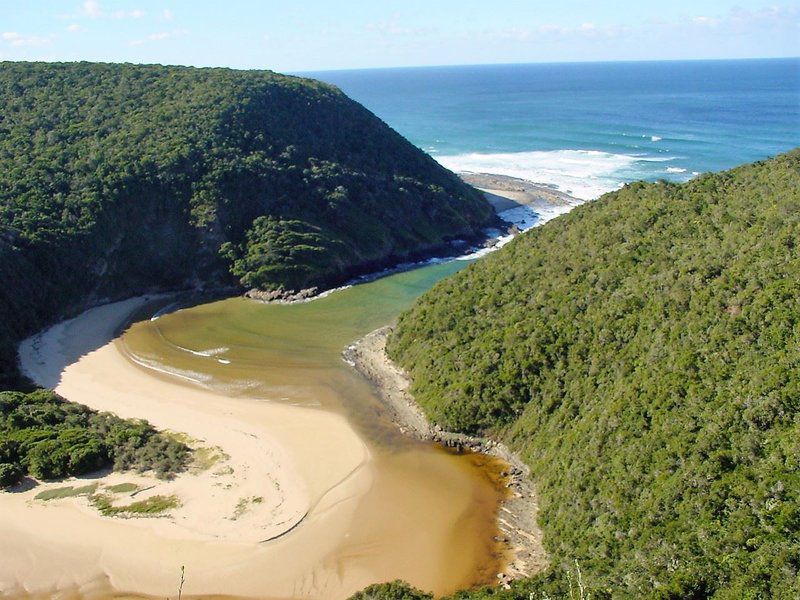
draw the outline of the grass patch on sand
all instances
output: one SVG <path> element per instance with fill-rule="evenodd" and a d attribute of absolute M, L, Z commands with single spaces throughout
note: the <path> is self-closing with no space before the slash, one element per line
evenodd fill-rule
<path fill-rule="evenodd" d="M 158 495 L 126 505 L 114 505 L 112 496 L 105 494 L 95 494 L 90 497 L 91 504 L 104 516 L 121 517 L 141 517 L 158 516 L 172 509 L 179 507 L 181 504 L 177 496 L 173 495 L 170 496 Z"/>
<path fill-rule="evenodd" d="M 260 504 L 264 501 L 263 497 L 259 496 L 252 497 L 245 497 L 240 499 L 237 504 L 235 508 L 233 516 L 232 515 L 231 520 L 236 520 L 242 516 L 248 510 L 251 505 Z"/>
<path fill-rule="evenodd" d="M 42 491 L 35 496 L 36 500 L 48 501 L 50 500 L 67 498 L 72 497 L 87 496 L 93 494 L 97 488 L 96 482 L 88 485 L 76 487 L 70 486 L 55 488 Z"/>
<path fill-rule="evenodd" d="M 199 472 L 208 470 L 217 464 L 227 460 L 231 457 L 216 445 L 215 447 L 201 447 L 194 450 L 193 462 L 190 467 L 192 471 Z"/>
<path fill-rule="evenodd" d="M 139 489 L 139 485 L 132 483 L 122 483 L 114 485 L 104 487 L 106 491 L 116 494 L 129 493 L 135 492 Z"/>

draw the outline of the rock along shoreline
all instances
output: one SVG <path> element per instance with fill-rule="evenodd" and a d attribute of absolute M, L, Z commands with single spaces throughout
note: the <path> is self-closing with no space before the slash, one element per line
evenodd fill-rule
<path fill-rule="evenodd" d="M 544 570 L 549 563 L 542 541 L 542 533 L 536 521 L 538 498 L 530 479 L 530 470 L 507 446 L 494 440 L 446 431 L 430 423 L 409 391 L 410 381 L 409 375 L 390 360 L 385 351 L 387 338 L 393 330 L 393 326 L 385 326 L 370 333 L 346 348 L 342 353 L 343 359 L 371 382 L 376 388 L 382 402 L 403 434 L 425 441 L 431 441 L 457 452 L 482 453 L 499 459 L 509 465 L 503 474 L 507 491 L 498 512 L 499 541 L 505 549 L 506 565 L 504 571 L 497 575 L 500 584 L 506 586 L 510 580 L 533 575 Z"/>

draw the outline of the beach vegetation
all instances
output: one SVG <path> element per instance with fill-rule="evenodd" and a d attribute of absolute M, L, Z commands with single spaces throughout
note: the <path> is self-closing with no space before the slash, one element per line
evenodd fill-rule
<path fill-rule="evenodd" d="M 73 497 L 88 496 L 94 493 L 97 488 L 97 483 L 93 483 L 82 486 L 68 486 L 48 489 L 38 493 L 34 498 L 36 500 L 46 501 Z"/>
<path fill-rule="evenodd" d="M 106 485 L 104 489 L 108 492 L 115 494 L 128 494 L 139 490 L 139 485 L 132 483 L 126 482 L 123 483 L 107 486 Z"/>
<path fill-rule="evenodd" d="M 119 517 L 146 517 L 159 516 L 181 505 L 179 498 L 174 495 L 167 496 L 161 495 L 157 495 L 125 505 L 115 505 L 113 497 L 107 494 L 93 494 L 89 498 L 91 504 L 95 508 L 104 516 Z"/>
<path fill-rule="evenodd" d="M 230 520 L 237 520 L 247 512 L 252 505 L 262 504 L 264 500 L 262 496 L 255 496 L 251 497 L 243 497 L 238 501 Z"/>
<path fill-rule="evenodd" d="M 193 460 L 190 469 L 194 472 L 202 472 L 210 469 L 221 462 L 227 461 L 230 457 L 219 446 L 210 447 L 202 446 L 193 449 Z"/>
<path fill-rule="evenodd" d="M 87 474 L 109 466 L 117 470 L 153 471 L 157 477 L 168 478 L 185 469 L 191 457 L 190 449 L 186 445 L 158 432 L 145 421 L 122 419 L 108 413 L 99 413 L 81 405 L 67 402 L 50 390 L 37 390 L 33 392 L 0 392 L 0 473 L 3 487 L 10 486 L 26 474 L 41 480 L 50 480 Z"/>

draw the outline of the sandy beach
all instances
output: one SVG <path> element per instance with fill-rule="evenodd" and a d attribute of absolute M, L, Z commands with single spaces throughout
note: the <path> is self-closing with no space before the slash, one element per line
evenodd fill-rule
<path fill-rule="evenodd" d="M 221 458 L 204 470 L 195 469 L 168 482 L 128 473 L 116 473 L 93 479 L 100 487 L 129 481 L 147 489 L 136 500 L 155 494 L 176 495 L 182 504 L 166 518 L 114 519 L 101 517 L 82 497 L 46 502 L 33 499 L 41 490 L 75 484 L 74 480 L 42 485 L 0 495 L 0 588 L 7 594 L 49 596 L 55 589 L 81 597 L 104 596 L 110 589 L 162 596 L 176 589 L 180 567 L 187 564 L 186 594 L 200 593 L 266 597 L 342 597 L 363 584 L 364 573 L 339 573 L 335 564 L 326 564 L 325 557 L 346 532 L 360 493 L 370 485 L 369 451 L 344 418 L 329 412 L 244 399 L 232 399 L 201 389 L 180 385 L 139 368 L 126 359 L 111 339 L 119 325 L 146 300 L 138 298 L 96 308 L 25 341 L 20 348 L 22 368 L 39 384 L 54 387 L 64 398 L 130 418 L 145 416 L 156 428 L 185 433 L 196 448 L 222 449 Z M 143 565 L 162 564 L 158 573 Z M 264 569 L 274 573 L 265 583 Z M 317 585 L 329 587 L 324 594 Z"/>

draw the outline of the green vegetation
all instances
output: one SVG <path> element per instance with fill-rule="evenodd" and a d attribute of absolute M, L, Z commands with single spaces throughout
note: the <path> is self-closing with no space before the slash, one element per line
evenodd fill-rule
<path fill-rule="evenodd" d="M 78 487 L 69 486 L 54 488 L 40 492 L 35 496 L 36 500 L 46 501 L 77 497 L 88 497 L 90 504 L 105 516 L 117 517 L 156 516 L 180 506 L 180 500 L 175 496 L 168 496 L 158 495 L 126 505 L 115 505 L 113 494 L 133 493 L 140 488 L 134 483 L 125 483 L 104 487 L 106 493 L 97 493 L 98 483 L 92 483 L 87 485 Z"/>
<path fill-rule="evenodd" d="M 264 499 L 260 496 L 254 496 L 252 497 L 243 497 L 238 501 L 233 514 L 230 520 L 237 520 L 247 512 L 251 506 L 263 503 Z"/>
<path fill-rule="evenodd" d="M 131 493 L 137 491 L 139 488 L 139 486 L 133 483 L 123 483 L 115 485 L 107 486 L 106 485 L 105 490 L 111 493 L 118 494 Z"/>
<path fill-rule="evenodd" d="M 432 600 L 433 596 L 422 592 L 401 581 L 395 581 L 386 583 L 373 585 L 353 595 L 350 600 Z"/>
<path fill-rule="evenodd" d="M 25 473 L 42 480 L 56 479 L 88 473 L 109 465 L 118 470 L 134 469 L 140 472 L 152 470 L 160 477 L 169 477 L 185 468 L 190 457 L 189 447 L 156 431 L 145 421 L 124 420 L 107 413 L 98 413 L 80 405 L 67 402 L 49 390 L 38 390 L 30 393 L 16 392 L 0 392 L 0 485 L 5 487 L 17 482 Z"/>
<path fill-rule="evenodd" d="M 37 494 L 34 499 L 44 501 L 67 498 L 71 497 L 88 496 L 92 494 L 97 490 L 97 483 L 93 483 L 84 486 L 76 487 L 70 486 L 55 488 L 43 491 Z"/>
<path fill-rule="evenodd" d="M 81 63 L 61 64 L 0 62 L 0 324 L 0 389 L 17 385 L 15 343 L 38 329 L 102 299 L 118 299 L 151 290 L 238 284 L 270 290 L 332 285 L 354 274 L 473 233 L 493 215 L 479 194 L 334 87 L 319 82 L 262 71 Z"/>
<path fill-rule="evenodd" d="M 318 82 L 261 71 L 80 63 L 60 64 L 2 62 L 0 66 L 0 350 L 0 390 L 25 387 L 17 369 L 16 344 L 28 334 L 99 302 L 156 290 L 239 285 L 270 290 L 289 290 L 337 283 L 358 271 L 436 247 L 455 237 L 474 233 L 492 214 L 481 196 L 335 88 Z M 11 485 L 27 473 L 47 480 L 84 473 L 112 463 L 116 469 L 155 470 L 161 477 L 185 468 L 187 446 L 155 432 L 148 424 L 125 421 L 62 402 L 49 392 L 3 394 L 0 433 L 0 487 Z"/>
<path fill-rule="evenodd" d="M 633 183 L 519 238 L 505 248 L 437 285 L 401 317 L 388 353 L 413 375 L 413 392 L 432 420 L 448 429 L 492 434 L 510 443 L 530 466 L 541 498 L 540 520 L 554 567 L 546 576 L 516 584 L 511 592 L 485 590 L 456 596 L 464 598 L 568 597 L 565 574 L 577 559 L 593 598 L 800 598 L 800 255 L 800 150 L 770 160 L 699 178 L 683 185 Z"/>
<path fill-rule="evenodd" d="M 511 582 L 508 589 L 496 586 L 486 586 L 476 589 L 459 591 L 439 600 L 590 600 L 594 598 L 604 598 L 603 593 L 599 594 L 586 588 L 578 564 L 574 563 L 563 571 L 552 570 L 544 574 Z M 349 600 L 433 600 L 433 595 L 413 587 L 402 581 L 394 581 L 370 586 L 352 596 Z"/>
<path fill-rule="evenodd" d="M 213 447 L 201 447 L 193 449 L 193 460 L 190 466 L 190 470 L 194 472 L 200 472 L 208 470 L 219 463 L 228 460 L 230 457 L 219 446 Z"/>
<path fill-rule="evenodd" d="M 168 496 L 158 495 L 126 505 L 114 505 L 112 496 L 105 494 L 95 494 L 89 497 L 91 503 L 103 516 L 120 517 L 131 517 L 158 516 L 172 509 L 179 507 L 181 504 L 177 496 Z"/>

